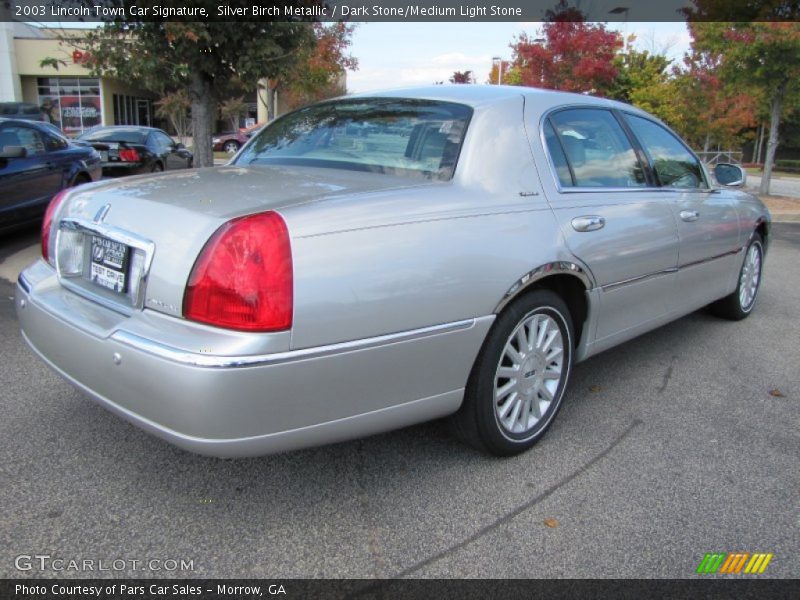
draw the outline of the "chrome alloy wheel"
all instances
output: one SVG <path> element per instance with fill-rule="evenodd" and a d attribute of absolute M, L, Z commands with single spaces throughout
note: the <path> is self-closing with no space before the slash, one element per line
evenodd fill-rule
<path fill-rule="evenodd" d="M 495 416 L 501 428 L 517 437 L 533 429 L 550 407 L 556 397 L 564 369 L 564 343 L 561 331 L 555 319 L 544 313 L 534 313 L 525 317 L 512 332 L 505 345 L 494 378 L 494 404 Z"/>
<path fill-rule="evenodd" d="M 741 272 L 739 286 L 739 298 L 740 306 L 743 311 L 748 311 L 752 308 L 759 286 L 761 273 L 762 255 L 762 248 L 760 243 L 752 243 L 749 248 Z"/>

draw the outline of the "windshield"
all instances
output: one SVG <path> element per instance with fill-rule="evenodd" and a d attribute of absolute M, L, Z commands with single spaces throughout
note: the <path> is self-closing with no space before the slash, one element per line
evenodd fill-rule
<path fill-rule="evenodd" d="M 77 138 L 87 141 L 99 141 L 122 142 L 138 144 L 143 144 L 148 133 L 149 132 L 135 129 L 118 129 L 101 129 L 87 132 Z"/>
<path fill-rule="evenodd" d="M 314 105 L 288 114 L 263 129 L 235 160 L 235 165 L 274 164 L 302 165 L 415 176 L 446 180 L 452 177 L 465 132 L 472 112 L 469 107 L 453 103 L 424 100 L 385 98 L 343 100 Z"/>

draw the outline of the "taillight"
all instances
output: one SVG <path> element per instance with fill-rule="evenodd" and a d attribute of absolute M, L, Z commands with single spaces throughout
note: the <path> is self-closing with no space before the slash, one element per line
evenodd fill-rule
<path fill-rule="evenodd" d="M 205 245 L 191 272 L 184 295 L 183 312 L 185 318 L 215 326 L 243 331 L 276 331 L 289 329 L 292 325 L 293 307 L 293 268 L 288 230 L 281 216 L 274 212 L 266 212 L 235 219 L 220 227 Z"/>
<path fill-rule="evenodd" d="M 55 195 L 50 202 L 47 208 L 42 222 L 41 235 L 41 246 L 43 258 L 52 265 L 55 266 L 54 250 L 55 240 L 53 233 L 53 223 L 55 215 L 58 213 L 64 200 L 68 196 L 69 189 L 64 189 Z"/>
<path fill-rule="evenodd" d="M 140 159 L 140 155 L 136 149 L 131 149 L 126 148 L 122 149 L 119 149 L 118 154 L 120 160 L 126 162 L 138 162 Z"/>

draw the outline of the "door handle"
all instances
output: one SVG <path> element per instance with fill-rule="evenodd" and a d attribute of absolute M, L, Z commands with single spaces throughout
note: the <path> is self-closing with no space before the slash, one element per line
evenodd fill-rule
<path fill-rule="evenodd" d="M 600 216 L 593 215 L 591 216 L 584 216 L 573 218 L 571 222 L 573 229 L 579 232 L 588 232 L 598 230 L 604 227 L 605 223 L 605 218 Z"/>
<path fill-rule="evenodd" d="M 680 212 L 680 218 L 684 221 L 689 222 L 696 221 L 699 217 L 699 213 L 700 212 L 696 211 L 685 210 Z"/>

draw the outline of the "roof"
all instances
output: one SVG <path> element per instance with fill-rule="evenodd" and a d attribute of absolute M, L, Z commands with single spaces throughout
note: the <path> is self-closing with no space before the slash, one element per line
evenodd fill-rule
<path fill-rule="evenodd" d="M 545 110 L 551 106 L 576 103 L 621 108 L 641 112 L 630 105 L 616 101 L 589 95 L 560 91 L 518 86 L 483 84 L 452 84 L 370 91 L 347 96 L 348 98 L 371 97 L 421 98 L 462 103 L 474 107 L 488 105 L 521 96 L 533 101 L 536 109 Z"/>

